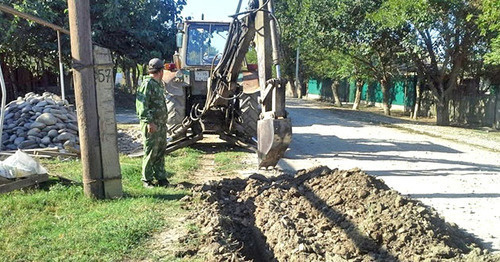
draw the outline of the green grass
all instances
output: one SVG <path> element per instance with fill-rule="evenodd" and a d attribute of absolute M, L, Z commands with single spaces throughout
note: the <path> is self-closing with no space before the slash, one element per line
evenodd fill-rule
<path fill-rule="evenodd" d="M 216 169 L 218 172 L 225 173 L 231 173 L 237 170 L 240 170 L 246 167 L 242 160 L 246 157 L 247 157 L 248 153 L 240 152 L 220 152 L 215 154 L 214 161 L 216 165 Z"/>
<path fill-rule="evenodd" d="M 119 261 L 126 257 L 139 257 L 143 255 L 140 246 L 150 235 L 168 225 L 169 220 L 183 214 L 179 199 L 186 195 L 187 191 L 161 188 L 144 189 L 140 180 L 141 159 L 131 159 L 122 155 L 120 159 L 123 182 L 124 197 L 120 199 L 99 201 L 86 198 L 80 185 L 67 186 L 53 181 L 42 188 L 11 192 L 0 196 L 0 261 Z M 186 147 L 166 157 L 166 166 L 173 182 L 184 181 L 189 174 L 196 171 L 201 152 Z M 50 174 L 56 174 L 81 182 L 81 161 L 74 161 L 43 160 L 42 165 L 46 167 Z"/>
<path fill-rule="evenodd" d="M 166 157 L 167 168 L 167 172 L 177 174 L 171 179 L 175 183 L 185 181 L 189 179 L 189 174 L 195 172 L 199 167 L 199 160 L 204 152 L 195 149 L 189 148 L 184 148 L 173 152 Z"/>

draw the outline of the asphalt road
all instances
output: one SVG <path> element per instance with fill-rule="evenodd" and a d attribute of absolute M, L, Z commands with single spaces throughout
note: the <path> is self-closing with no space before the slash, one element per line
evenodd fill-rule
<path fill-rule="evenodd" d="M 293 124 L 293 139 L 289 149 L 279 164 L 284 170 L 293 171 L 319 165 L 325 165 L 331 168 L 348 169 L 359 167 L 367 173 L 384 180 L 387 185 L 403 194 L 419 200 L 435 209 L 449 222 L 457 225 L 480 239 L 494 252 L 500 252 L 500 152 L 472 145 L 465 140 L 474 140 L 474 137 L 463 137 L 462 141 L 452 141 L 431 135 L 419 134 L 411 131 L 381 125 L 384 121 L 373 115 L 373 122 L 365 113 L 333 109 L 322 104 L 298 100 L 289 100 L 286 105 Z M 433 128 L 419 125 L 416 129 L 422 130 Z M 482 144 L 499 143 L 500 141 L 486 141 Z"/>

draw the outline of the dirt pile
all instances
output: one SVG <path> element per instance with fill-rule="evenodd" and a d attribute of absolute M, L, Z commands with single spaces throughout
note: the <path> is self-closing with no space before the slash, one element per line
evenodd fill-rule
<path fill-rule="evenodd" d="M 475 239 L 458 228 L 445 222 L 435 211 L 419 202 L 402 196 L 395 191 L 389 189 L 382 181 L 368 175 L 358 169 L 345 171 L 331 170 L 326 167 L 319 167 L 306 171 L 302 171 L 293 176 L 285 174 L 277 177 L 269 178 L 256 174 L 247 179 L 229 179 L 205 185 L 198 190 L 205 199 L 194 218 L 200 227 L 199 232 L 194 232 L 191 237 L 198 238 L 202 244 L 185 254 L 196 254 L 210 261 L 425 261 L 499 261 L 500 257 L 493 257 L 486 251 L 480 248 Z"/>

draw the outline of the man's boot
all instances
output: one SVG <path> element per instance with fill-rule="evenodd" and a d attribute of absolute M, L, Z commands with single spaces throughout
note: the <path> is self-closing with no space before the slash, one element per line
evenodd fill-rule
<path fill-rule="evenodd" d="M 153 183 L 150 181 L 143 181 L 143 187 L 146 188 L 150 189 L 154 187 Z"/>
<path fill-rule="evenodd" d="M 168 180 L 166 179 L 162 179 L 164 180 L 159 180 L 158 182 L 158 186 L 163 187 L 168 187 L 170 184 Z"/>

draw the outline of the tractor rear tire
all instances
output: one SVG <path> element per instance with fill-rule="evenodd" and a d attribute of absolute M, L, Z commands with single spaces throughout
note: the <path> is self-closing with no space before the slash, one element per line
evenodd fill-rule
<path fill-rule="evenodd" d="M 260 92 L 254 92 L 256 93 L 249 94 L 243 93 L 240 98 L 240 110 L 241 114 L 240 117 L 242 126 L 244 130 L 245 135 L 246 135 L 250 138 L 257 138 L 257 122 L 259 119 L 261 109 L 260 105 L 258 101 L 258 97 L 260 96 Z"/>
<path fill-rule="evenodd" d="M 186 101 L 184 93 L 176 94 L 175 95 L 169 92 L 168 93 L 169 89 L 167 87 L 167 97 L 166 102 L 168 118 L 167 122 L 167 126 L 168 130 L 167 134 L 169 137 L 172 135 L 171 130 L 175 125 L 181 124 L 185 116 Z"/>

